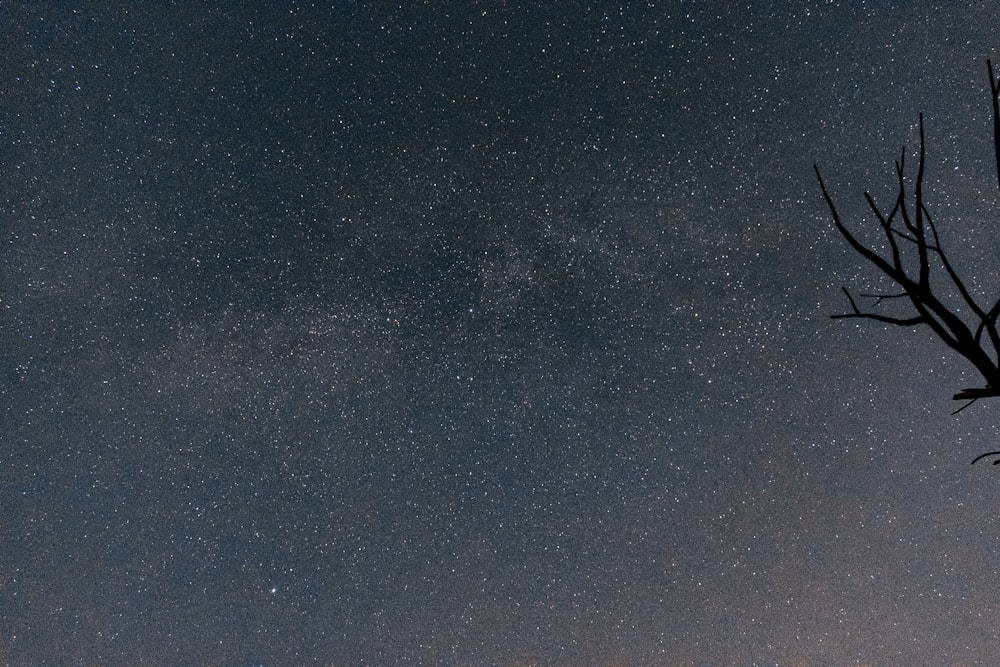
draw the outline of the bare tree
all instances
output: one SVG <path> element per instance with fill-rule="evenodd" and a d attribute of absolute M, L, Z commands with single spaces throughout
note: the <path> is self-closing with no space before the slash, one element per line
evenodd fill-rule
<path fill-rule="evenodd" d="M 898 190 L 894 204 L 888 211 L 877 204 L 867 191 L 864 196 L 884 238 L 885 244 L 880 250 L 866 244 L 846 226 L 816 166 L 815 172 L 836 228 L 854 250 L 893 282 L 898 291 L 882 294 L 863 294 L 858 296 L 871 301 L 872 310 L 862 309 L 849 291 L 843 288 L 851 309 L 849 313 L 831 316 L 835 318 L 863 318 L 903 327 L 927 326 L 947 345 L 974 365 L 985 380 L 985 387 L 963 389 L 954 395 L 955 400 L 970 400 L 960 411 L 979 398 L 1000 396 L 1000 299 L 988 306 L 981 305 L 973 296 L 949 260 L 941 243 L 936 225 L 926 204 L 923 184 L 925 172 L 925 148 L 923 118 L 921 114 L 919 125 L 919 156 L 917 170 L 909 189 L 904 167 L 905 148 L 895 167 Z M 987 61 L 993 110 L 993 133 L 998 184 L 1000 188 L 1000 88 L 991 63 Z M 890 299 L 906 301 L 912 311 L 904 316 L 891 315 L 874 310 Z"/>

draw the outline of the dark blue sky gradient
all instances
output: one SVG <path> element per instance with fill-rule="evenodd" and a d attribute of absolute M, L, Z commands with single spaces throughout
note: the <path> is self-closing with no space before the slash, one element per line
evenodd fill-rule
<path fill-rule="evenodd" d="M 879 285 L 832 231 L 811 167 L 818 162 L 844 212 L 860 225 L 866 188 L 882 202 L 893 196 L 892 162 L 926 114 L 930 199 L 947 245 L 983 295 L 998 292 L 996 207 L 985 58 L 996 55 L 994 20 L 973 3 L 744 3 L 559 3 L 543 9 L 516 3 L 250 3 L 222 10 L 166 1 L 138 6 L 11 3 L 0 8 L 0 661 L 12 665 L 513 665 L 993 664 L 998 598 L 997 471 L 968 461 L 997 446 L 1000 423 L 986 400 L 953 418 L 952 392 L 980 380 L 929 333 L 827 318 L 844 309 L 840 285 L 863 291 Z"/>

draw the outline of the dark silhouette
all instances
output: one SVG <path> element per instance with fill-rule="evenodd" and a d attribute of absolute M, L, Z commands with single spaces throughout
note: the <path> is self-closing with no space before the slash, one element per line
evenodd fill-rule
<path fill-rule="evenodd" d="M 864 195 L 869 207 L 884 235 L 886 248 L 880 251 L 865 244 L 846 226 L 816 166 L 815 173 L 837 229 L 855 251 L 893 281 L 901 291 L 887 294 L 861 294 L 861 298 L 870 299 L 874 308 L 889 300 L 905 300 L 912 308 L 912 313 L 902 317 L 861 309 L 849 291 L 843 288 L 852 312 L 831 316 L 835 318 L 863 318 L 900 326 L 927 325 L 939 339 L 973 364 L 985 380 L 985 387 L 963 389 L 954 395 L 954 400 L 969 400 L 955 414 L 980 398 L 1000 396 L 1000 332 L 997 327 L 1000 316 L 1000 299 L 987 308 L 976 301 L 950 262 L 940 242 L 937 228 L 924 199 L 925 148 L 923 118 L 921 113 L 919 127 L 919 158 L 915 178 L 908 185 L 904 167 L 905 146 L 901 158 L 895 163 L 898 191 L 894 204 L 887 214 L 866 191 Z M 987 60 L 993 111 L 994 148 L 997 171 L 997 183 L 1000 188 L 1000 88 L 991 63 Z M 961 303 L 958 308 L 949 302 Z"/>
<path fill-rule="evenodd" d="M 974 464 L 978 462 L 978 461 L 987 457 L 996 455 L 1000 455 L 1000 451 L 989 452 L 978 456 L 970 463 Z M 993 461 L 993 465 L 1000 465 L 1000 459 L 996 459 L 998 460 Z"/>

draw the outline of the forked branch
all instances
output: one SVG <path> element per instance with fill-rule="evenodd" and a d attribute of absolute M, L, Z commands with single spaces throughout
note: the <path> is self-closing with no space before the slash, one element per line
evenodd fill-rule
<path fill-rule="evenodd" d="M 877 308 L 886 300 L 906 299 L 913 312 L 907 316 L 898 316 L 860 308 L 848 290 L 843 288 L 851 311 L 831 317 L 868 319 L 898 326 L 928 326 L 939 339 L 970 362 L 984 378 L 986 387 L 961 390 L 954 399 L 974 401 L 983 397 L 1000 396 L 1000 298 L 987 308 L 977 302 L 946 254 L 934 220 L 924 198 L 924 179 L 926 171 L 924 124 L 921 114 L 919 125 L 919 147 L 916 173 L 908 187 L 904 155 L 895 163 L 897 194 L 891 209 L 885 212 L 866 191 L 865 199 L 881 230 L 886 244 L 881 251 L 863 242 L 845 223 L 817 167 L 815 173 L 836 228 L 852 249 L 892 281 L 901 291 L 885 295 L 861 295 L 874 300 L 872 307 Z M 997 183 L 1000 188 L 1000 85 L 995 76 L 992 63 L 988 61 L 993 118 L 994 149 L 997 166 Z"/>

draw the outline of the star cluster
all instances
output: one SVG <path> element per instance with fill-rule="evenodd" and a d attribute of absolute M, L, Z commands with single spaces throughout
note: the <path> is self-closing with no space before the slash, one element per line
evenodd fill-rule
<path fill-rule="evenodd" d="M 956 262 L 975 271 L 976 290 L 995 291 L 991 146 L 985 61 L 994 47 L 992 31 L 969 4 L 914 3 L 904 12 L 885 3 L 593 3 L 544 7 L 489 2 L 261 3 L 222 9 L 167 2 L 146 6 L 0 5 L 0 161 L 0 659 L 4 664 L 443 665 L 990 664 L 999 602 L 988 583 L 997 576 L 994 470 L 967 462 L 990 447 L 999 427 L 982 405 L 949 418 L 951 392 L 977 379 L 927 333 L 826 318 L 842 309 L 840 284 L 863 290 L 873 278 L 833 233 L 810 167 L 817 161 L 853 224 L 864 224 L 862 190 L 892 196 L 892 161 L 913 140 L 918 111 L 928 123 L 930 178 Z"/>

